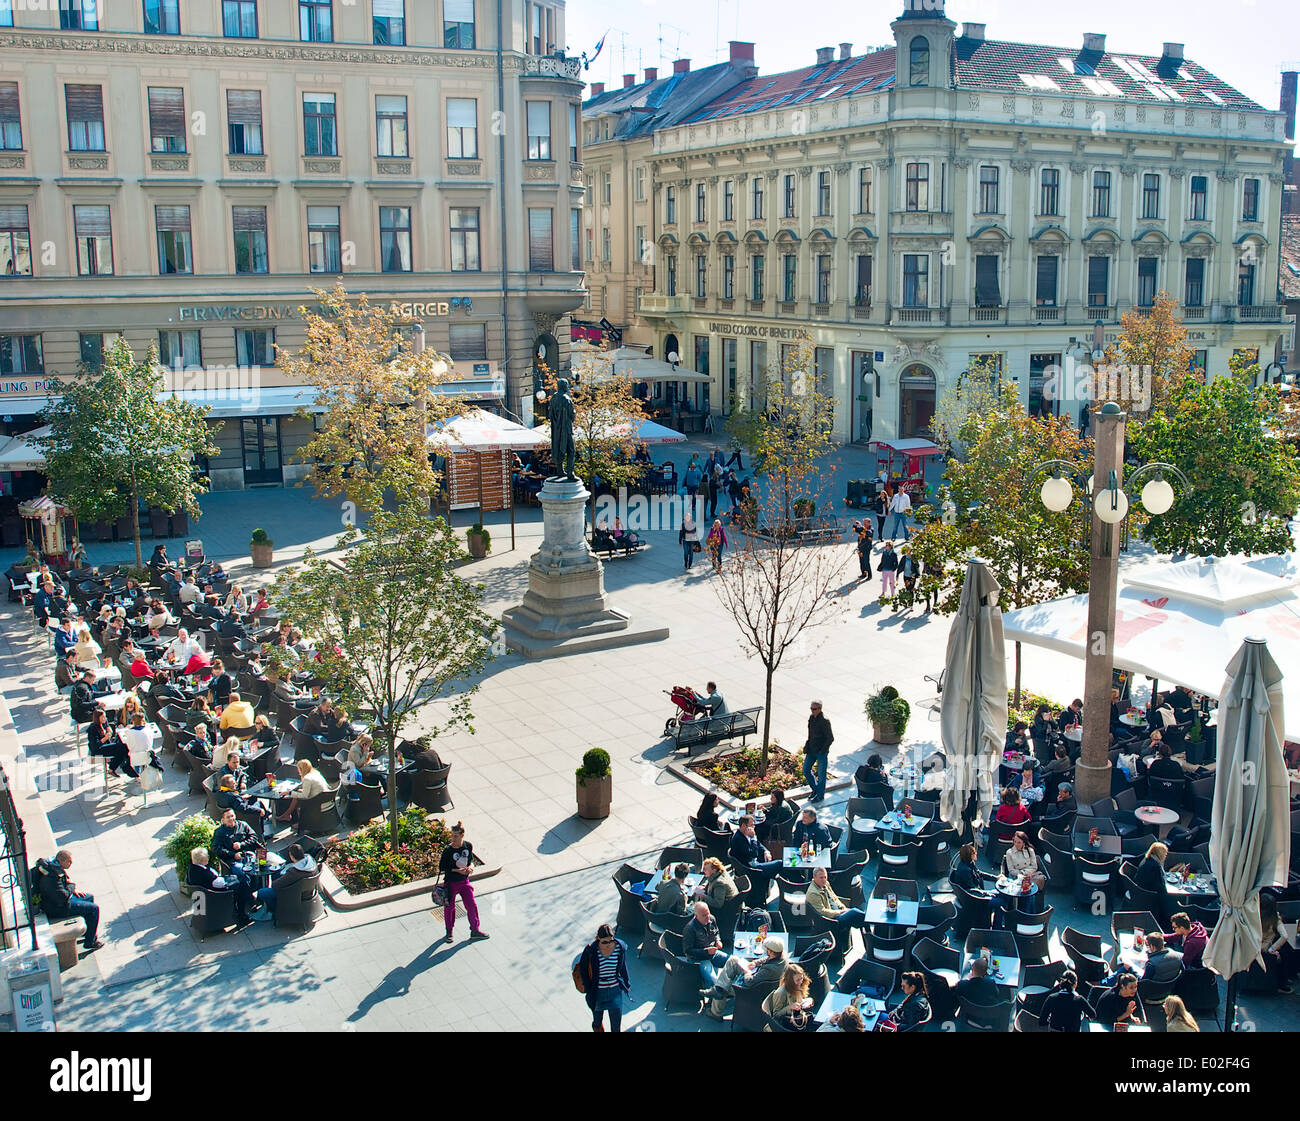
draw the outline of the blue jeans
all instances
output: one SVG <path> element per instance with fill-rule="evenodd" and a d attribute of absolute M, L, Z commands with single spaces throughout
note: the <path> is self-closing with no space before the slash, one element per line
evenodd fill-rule
<path fill-rule="evenodd" d="M 726 964 L 728 957 L 726 953 L 719 951 L 710 959 L 701 960 L 697 962 L 700 974 L 702 988 L 713 988 L 716 982 L 716 970 Z"/>
<path fill-rule="evenodd" d="M 685 540 L 683 543 L 684 568 L 688 570 L 692 568 L 695 555 L 694 550 L 696 542 Z"/>
<path fill-rule="evenodd" d="M 78 893 L 73 895 L 68 903 L 69 916 L 82 918 L 86 924 L 86 933 L 83 939 L 83 946 L 89 948 L 95 944 L 100 912 L 98 904 L 94 903 L 92 896 Z"/>
<path fill-rule="evenodd" d="M 276 909 L 276 890 L 272 887 L 268 887 L 260 889 L 256 893 L 256 899 L 264 905 L 273 917 Z"/>
<path fill-rule="evenodd" d="M 617 986 L 607 989 L 600 989 L 593 993 L 587 994 L 587 1002 L 592 1011 L 593 1019 L 593 1027 L 600 1024 L 602 1020 L 602 1013 L 608 1012 L 611 1032 L 621 1032 L 622 998 L 622 990 Z"/>
<path fill-rule="evenodd" d="M 825 794 L 827 772 L 828 754 L 805 755 L 803 766 L 803 774 L 811 789 L 811 797 L 817 799 L 823 798 Z"/>
<path fill-rule="evenodd" d="M 867 924 L 865 911 L 859 908 L 851 908 L 836 916 L 834 921 L 844 927 L 853 927 L 864 928 Z"/>
<path fill-rule="evenodd" d="M 892 516 L 891 531 L 887 536 L 892 539 L 904 536 L 904 530 L 909 518 L 908 514 L 900 512 L 895 512 Z"/>

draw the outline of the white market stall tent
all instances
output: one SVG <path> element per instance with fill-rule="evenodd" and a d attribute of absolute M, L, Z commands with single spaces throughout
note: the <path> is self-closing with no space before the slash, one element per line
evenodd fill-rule
<path fill-rule="evenodd" d="M 1292 554 L 1260 557 L 1197 558 L 1147 566 L 1121 576 L 1116 609 L 1114 665 L 1216 698 L 1224 686 L 1226 666 L 1246 638 L 1264 638 L 1283 675 L 1287 740 L 1300 741 L 1300 560 Z M 1089 640 L 1087 630 L 1088 595 L 1075 595 L 1008 612 L 1003 616 L 1004 638 L 1084 658 Z"/>
<path fill-rule="evenodd" d="M 533 429 L 481 409 L 473 409 L 446 422 L 426 427 L 426 442 L 431 450 L 448 458 L 447 478 L 450 508 L 454 510 L 477 507 L 483 510 L 504 510 L 513 506 L 512 458 L 513 452 L 532 449 L 549 443 L 549 434 L 539 429 Z"/>

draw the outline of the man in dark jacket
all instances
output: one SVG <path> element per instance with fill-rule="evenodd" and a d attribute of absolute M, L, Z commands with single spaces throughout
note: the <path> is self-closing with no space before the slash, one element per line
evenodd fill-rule
<path fill-rule="evenodd" d="M 1173 981 L 1182 973 L 1183 967 L 1182 955 L 1166 946 L 1163 934 L 1159 932 L 1149 932 L 1146 936 L 1148 951 L 1147 961 L 1142 974 L 1142 979 L 1156 983 L 1163 983 Z"/>
<path fill-rule="evenodd" d="M 75 650 L 67 652 L 64 657 L 60 659 L 56 667 L 56 688 L 61 692 L 74 686 L 80 674 L 77 665 L 77 658 Z"/>
<path fill-rule="evenodd" d="M 720 932 L 707 904 L 699 901 L 694 906 L 693 918 L 684 926 L 682 937 L 684 957 L 698 964 L 702 988 L 712 990 L 716 980 L 716 970 L 724 966 L 728 956 L 723 952 Z"/>
<path fill-rule="evenodd" d="M 771 853 L 757 840 L 753 816 L 746 814 L 738 819 L 736 831 L 733 835 L 729 847 L 729 855 L 734 863 L 739 865 L 745 872 L 767 877 L 774 875 L 781 865 L 779 860 L 772 859 Z"/>
<path fill-rule="evenodd" d="M 989 1006 L 999 1003 L 1002 999 L 1000 988 L 994 980 L 988 976 L 988 961 L 982 957 L 976 957 L 971 963 L 969 976 L 958 982 L 954 989 L 955 995 L 960 998 L 982 1006 Z"/>
<path fill-rule="evenodd" d="M 817 819 L 816 811 L 810 808 L 806 808 L 801 811 L 800 818 L 794 829 L 792 842 L 795 847 L 802 846 L 805 842 L 825 850 L 832 846 L 832 838 L 829 828 Z"/>
<path fill-rule="evenodd" d="M 248 852 L 255 852 L 263 843 L 245 822 L 238 820 L 233 809 L 226 809 L 222 816 L 222 823 L 214 831 L 210 847 L 212 853 L 234 871 L 238 859 Z"/>
<path fill-rule="evenodd" d="M 83 673 L 81 681 L 74 685 L 70 697 L 70 708 L 72 719 L 78 723 L 87 723 L 93 718 L 96 707 L 94 688 L 95 672 L 92 668 Z"/>
<path fill-rule="evenodd" d="M 808 723 L 808 736 L 804 748 L 803 774 L 812 791 L 808 801 L 817 802 L 824 801 L 829 751 L 834 739 L 830 722 L 823 714 L 821 701 L 811 701 L 811 712 Z"/>
<path fill-rule="evenodd" d="M 295 842 L 287 851 L 288 862 L 279 873 L 274 875 L 272 886 L 259 890 L 256 894 L 257 900 L 266 906 L 267 917 L 274 919 L 278 896 L 286 894 L 297 884 L 318 874 L 319 868 L 314 858 L 306 853 L 300 845 Z"/>
<path fill-rule="evenodd" d="M 96 938 L 100 911 L 91 894 L 78 892 L 67 874 L 72 862 L 70 851 L 62 848 L 57 853 L 54 861 L 40 860 L 37 866 L 38 876 L 37 889 L 45 915 L 55 921 L 71 917 L 81 917 L 87 924 L 82 946 L 88 951 L 98 950 L 105 944 Z"/>

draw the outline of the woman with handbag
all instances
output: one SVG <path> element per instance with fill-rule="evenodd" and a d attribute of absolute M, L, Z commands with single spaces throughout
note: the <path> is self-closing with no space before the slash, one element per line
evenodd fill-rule
<path fill-rule="evenodd" d="M 465 832 L 462 822 L 457 822 L 451 829 L 451 840 L 443 850 L 440 862 L 440 870 L 443 880 L 441 887 L 445 893 L 443 912 L 446 929 L 445 942 L 452 943 L 455 917 L 455 906 L 457 895 L 463 900 L 466 914 L 471 930 L 470 941 L 479 940 L 490 937 L 479 928 L 479 916 L 470 879 L 473 868 L 473 847 L 465 838 Z"/>
<path fill-rule="evenodd" d="M 631 991 L 627 965 L 627 946 L 616 938 L 610 924 L 602 924 L 598 929 L 596 940 L 585 947 L 574 970 L 574 979 L 593 1014 L 592 1031 L 604 1032 L 603 1015 L 608 1013 L 611 1032 L 620 1032 L 623 996 Z"/>
<path fill-rule="evenodd" d="M 679 530 L 679 542 L 683 547 L 684 571 L 689 572 L 693 566 L 695 553 L 701 551 L 700 533 L 692 515 L 688 512 L 684 514 L 682 525 Z"/>
<path fill-rule="evenodd" d="M 729 543 L 720 519 L 715 519 L 707 537 L 707 545 L 714 572 L 720 574 L 722 570 L 722 560 L 723 554 Z"/>

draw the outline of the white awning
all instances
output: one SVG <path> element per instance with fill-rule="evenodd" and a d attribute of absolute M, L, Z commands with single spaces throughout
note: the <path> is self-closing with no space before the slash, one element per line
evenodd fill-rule
<path fill-rule="evenodd" d="M 549 443 L 549 432 L 545 429 L 532 429 L 480 409 L 474 409 L 464 415 L 426 428 L 426 438 L 429 445 L 443 450 L 481 452 L 533 448 Z"/>

